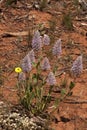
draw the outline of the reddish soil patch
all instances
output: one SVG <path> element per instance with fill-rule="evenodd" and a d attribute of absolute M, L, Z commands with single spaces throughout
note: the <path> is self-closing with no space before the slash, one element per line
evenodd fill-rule
<path fill-rule="evenodd" d="M 17 91 L 16 87 L 17 75 L 14 71 L 15 66 L 19 65 L 20 61 L 26 54 L 30 48 L 28 49 L 27 50 L 28 45 L 26 36 L 22 37 L 23 36 L 11 37 L 2 37 L 2 35 L 6 32 L 17 32 L 28 31 L 29 29 L 28 25 L 29 25 L 35 29 L 35 26 L 37 29 L 39 25 L 42 24 L 44 25 L 43 29 L 39 31 L 43 31 L 45 27 L 45 32 L 47 32 L 49 36 L 50 34 L 51 31 L 53 36 L 54 34 L 54 40 L 61 38 L 62 40 L 62 45 L 63 53 L 61 57 L 62 61 L 62 65 L 60 62 L 60 70 L 62 67 L 64 68 L 72 65 L 72 61 L 76 59 L 78 55 L 83 54 L 83 64 L 84 70 L 82 74 L 79 78 L 76 78 L 76 85 L 74 89 L 73 90 L 73 95 L 68 99 L 61 103 L 59 107 L 59 111 L 55 111 L 52 116 L 56 118 L 52 121 L 52 127 L 56 130 L 87 130 L 87 78 L 87 36 L 85 35 L 87 30 L 83 28 L 85 27 L 83 26 L 78 26 L 72 31 L 68 31 L 61 23 L 63 13 L 67 13 L 69 9 L 72 11 L 72 15 L 76 15 L 75 16 L 73 19 L 73 23 L 76 25 L 80 24 L 80 22 L 75 20 L 74 18 L 79 15 L 75 14 L 76 13 L 76 9 L 72 3 L 72 2 L 66 0 L 62 2 L 57 2 L 54 0 L 52 0 L 51 4 L 42 12 L 34 9 L 32 7 L 31 11 L 28 7 L 27 8 L 25 3 L 24 5 L 20 2 L 18 2 L 17 7 L 13 8 L 14 7 L 10 6 L 7 8 L 3 5 L 2 12 L 0 15 L 0 45 L 0 65 L 2 69 L 2 75 L 7 78 L 4 78 L 4 83 L 0 86 L 1 96 L 1 100 L 5 100 L 9 103 L 10 102 L 14 104 L 18 103 Z M 54 31 L 55 32 L 52 32 L 52 28 L 50 29 L 49 19 L 50 20 L 52 20 L 52 18 L 55 18 L 56 23 L 56 27 Z M 51 54 L 47 54 L 50 55 L 50 59 L 52 65 L 55 61 L 56 60 L 51 58 Z M 47 53 L 50 48 L 53 48 L 51 47 L 45 47 L 44 52 L 46 52 Z M 34 22 L 33 24 L 32 19 L 27 18 L 30 13 L 30 16 L 34 17 Z M 57 80 L 60 81 L 64 77 L 60 76 L 60 79 Z M 67 78 L 69 78 L 73 80 L 72 76 Z M 59 8 L 56 6 L 60 5 Z M 81 16 L 78 17 L 82 18 L 82 14 Z M 64 3 L 66 7 L 63 6 Z M 74 8 L 71 8 L 71 4 L 72 6 Z M 68 7 L 68 9 L 65 8 Z M 30 22 L 29 24 L 27 23 Z"/>

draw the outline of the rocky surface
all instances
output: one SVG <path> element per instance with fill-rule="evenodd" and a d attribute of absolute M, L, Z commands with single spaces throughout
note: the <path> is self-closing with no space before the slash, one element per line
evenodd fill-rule
<path fill-rule="evenodd" d="M 10 103 L 9 105 L 5 103 L 2 101 L 0 103 L 0 130 L 52 130 L 46 126 L 48 126 L 47 124 L 47 120 L 45 119 L 40 118 L 42 117 L 36 116 L 38 117 L 32 116 L 31 116 L 27 113 L 25 112 L 27 111 L 23 110 L 22 106 L 17 106 L 14 108 Z"/>

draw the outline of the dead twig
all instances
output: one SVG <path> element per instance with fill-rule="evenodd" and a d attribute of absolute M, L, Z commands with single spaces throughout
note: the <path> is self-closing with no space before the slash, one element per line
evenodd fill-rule
<path fill-rule="evenodd" d="M 64 101 L 64 103 L 75 104 L 87 104 L 87 100 L 77 100 L 69 99 L 65 99 L 69 101 Z"/>
<path fill-rule="evenodd" d="M 28 31 L 24 31 L 20 32 L 6 32 L 2 34 L 2 37 L 10 37 L 23 36 L 28 36 Z"/>

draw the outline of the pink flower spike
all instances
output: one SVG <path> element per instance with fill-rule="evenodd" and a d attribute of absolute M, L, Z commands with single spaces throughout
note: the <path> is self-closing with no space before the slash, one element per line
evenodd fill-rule
<path fill-rule="evenodd" d="M 22 73 L 19 73 L 18 78 L 19 81 L 23 81 L 26 80 L 26 77 L 24 72 L 20 72 Z"/>
<path fill-rule="evenodd" d="M 72 65 L 71 71 L 74 76 L 77 76 L 81 74 L 83 70 L 82 57 L 83 56 L 78 56 L 76 60 L 73 62 L 73 67 Z"/>
<path fill-rule="evenodd" d="M 45 45 L 49 45 L 50 43 L 50 37 L 46 34 L 44 34 L 43 41 L 44 46 Z"/>
<path fill-rule="evenodd" d="M 35 31 L 32 41 L 32 46 L 33 50 L 36 50 L 37 51 L 41 49 L 42 47 L 42 42 L 40 34 L 41 33 L 37 30 L 38 31 Z"/>
<path fill-rule="evenodd" d="M 52 52 L 53 50 L 53 55 L 60 56 L 62 52 L 61 45 L 61 39 L 57 40 L 54 46 Z"/>
<path fill-rule="evenodd" d="M 28 55 L 30 59 L 31 63 L 35 62 L 35 54 L 33 48 L 29 53 Z"/>
<path fill-rule="evenodd" d="M 47 79 L 47 83 L 49 83 L 51 85 L 55 85 L 56 83 L 56 79 L 53 73 L 54 72 L 50 72 Z"/>
<path fill-rule="evenodd" d="M 31 61 L 28 55 L 26 55 L 22 61 L 21 63 L 21 67 L 24 72 L 28 72 L 31 71 L 32 68 Z"/>
<path fill-rule="evenodd" d="M 45 57 L 42 62 L 41 68 L 43 69 L 41 70 L 49 70 L 51 68 L 50 65 L 49 61 L 47 57 Z"/>

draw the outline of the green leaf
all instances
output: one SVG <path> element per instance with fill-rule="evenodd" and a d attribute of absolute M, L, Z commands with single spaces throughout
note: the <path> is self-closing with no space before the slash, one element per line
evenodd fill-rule
<path fill-rule="evenodd" d="M 54 75 L 58 69 L 58 67 L 56 66 L 54 66 L 53 71 Z"/>
<path fill-rule="evenodd" d="M 49 92 L 48 91 L 49 95 L 50 95 L 54 86 L 52 85 L 50 85 Z"/>
<path fill-rule="evenodd" d="M 41 96 L 41 90 L 37 85 L 36 91 L 36 95 L 39 99 Z"/>
<path fill-rule="evenodd" d="M 60 101 L 58 98 L 57 98 L 54 103 L 55 108 L 57 108 Z"/>
<path fill-rule="evenodd" d="M 65 95 L 66 94 L 66 90 L 64 89 L 61 90 L 61 95 Z"/>
<path fill-rule="evenodd" d="M 75 83 L 71 81 L 70 84 L 69 88 L 70 88 L 71 91 L 75 86 Z"/>
<path fill-rule="evenodd" d="M 34 80 L 34 83 L 37 83 L 37 78 L 34 78 L 33 82 Z"/>
<path fill-rule="evenodd" d="M 35 95 L 33 91 L 30 96 L 31 96 L 31 99 L 34 99 Z"/>
<path fill-rule="evenodd" d="M 72 96 L 73 92 L 69 92 L 67 96 Z"/>
<path fill-rule="evenodd" d="M 34 62 L 32 62 L 32 66 L 35 67 L 38 65 Z"/>
<path fill-rule="evenodd" d="M 37 82 L 39 78 L 39 74 L 34 73 L 32 76 L 32 78 L 34 82 L 34 83 L 38 83 Z"/>
<path fill-rule="evenodd" d="M 29 87 L 30 91 L 31 93 L 33 89 L 33 87 L 30 83 L 30 89 Z"/>
<path fill-rule="evenodd" d="M 37 74 L 35 72 L 32 76 L 32 79 L 37 78 Z"/>
<path fill-rule="evenodd" d="M 36 66 L 36 68 L 37 70 L 40 65 L 40 62 L 39 60 Z"/>
<path fill-rule="evenodd" d="M 46 84 L 46 80 L 45 82 L 43 79 L 42 86 Z"/>

